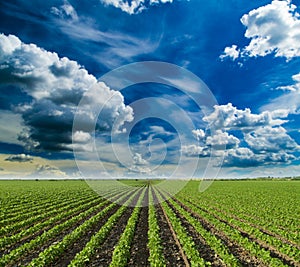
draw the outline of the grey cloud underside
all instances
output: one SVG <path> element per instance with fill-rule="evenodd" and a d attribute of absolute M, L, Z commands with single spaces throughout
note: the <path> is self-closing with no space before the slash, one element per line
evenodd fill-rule
<path fill-rule="evenodd" d="M 120 93 L 112 90 L 103 83 L 99 83 L 94 76 L 90 75 L 86 70 L 75 62 L 65 58 L 59 58 L 57 54 L 46 51 L 32 44 L 24 44 L 15 36 L 11 35 L 7 36 L 2 34 L 0 36 L 0 73 L 2 90 L 5 90 L 5 85 L 10 84 L 21 88 L 23 93 L 28 96 L 26 102 L 21 102 L 17 105 L 12 106 L 14 111 L 21 114 L 24 122 L 24 130 L 20 134 L 19 139 L 24 142 L 28 149 L 60 151 L 64 150 L 71 151 L 74 145 L 80 146 L 85 151 L 85 142 L 81 140 L 72 145 L 72 130 L 74 115 L 76 112 L 77 106 L 84 94 L 88 94 L 86 101 L 80 110 L 82 118 L 82 129 L 77 129 L 78 133 L 77 136 L 89 135 L 94 131 L 105 131 L 110 130 L 117 119 L 116 129 L 121 128 L 125 121 L 130 121 L 132 118 L 132 109 L 124 105 L 124 98 Z M 101 103 L 103 106 L 103 116 L 95 117 L 97 114 L 93 113 Z"/>

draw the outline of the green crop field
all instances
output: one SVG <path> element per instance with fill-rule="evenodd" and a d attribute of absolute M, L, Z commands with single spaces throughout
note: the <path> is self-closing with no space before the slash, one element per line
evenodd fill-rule
<path fill-rule="evenodd" d="M 178 193 L 174 196 L 157 181 L 126 181 L 123 189 L 110 190 L 105 197 L 98 196 L 84 181 L 18 181 L 0 181 L 1 212 L 0 217 L 0 266 L 173 266 L 300 266 L 300 181 L 274 180 L 216 181 L 203 194 L 198 191 L 199 181 L 191 181 Z M 173 181 L 175 186 L 180 181 Z"/>

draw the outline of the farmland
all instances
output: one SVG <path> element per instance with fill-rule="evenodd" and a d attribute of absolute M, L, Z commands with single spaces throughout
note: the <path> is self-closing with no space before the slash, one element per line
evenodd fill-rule
<path fill-rule="evenodd" d="M 0 217 L 0 266 L 214 266 L 300 266 L 300 181 L 215 181 L 209 189 L 202 193 L 198 191 L 199 181 L 191 181 L 174 197 L 160 182 L 140 181 L 130 181 L 130 186 L 108 190 L 105 197 L 98 196 L 84 181 L 0 181 L 1 212 Z M 172 181 L 174 187 L 181 181 Z"/>

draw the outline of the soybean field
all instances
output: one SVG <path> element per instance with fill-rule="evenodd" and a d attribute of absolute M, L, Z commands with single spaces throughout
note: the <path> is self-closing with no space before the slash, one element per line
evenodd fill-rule
<path fill-rule="evenodd" d="M 148 180 L 130 181 L 130 185 L 121 190 L 117 189 L 108 191 L 106 196 L 96 194 L 84 181 L 77 180 L 63 181 L 29 181 L 8 180 L 0 182 L 0 198 L 1 202 L 0 225 L 0 266 L 118 266 L 169 266 L 173 267 L 180 266 L 300 266 L 300 181 L 276 180 L 215 181 L 205 192 L 199 192 L 199 181 L 189 181 L 179 193 L 173 194 L 159 186 L 160 182 Z"/>

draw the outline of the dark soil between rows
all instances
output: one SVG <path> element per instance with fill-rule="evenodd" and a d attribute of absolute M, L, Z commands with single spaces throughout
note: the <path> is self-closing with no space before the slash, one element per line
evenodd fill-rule
<path fill-rule="evenodd" d="M 187 233 L 192 239 L 195 244 L 195 245 L 201 256 L 206 262 L 210 262 L 212 267 L 226 266 L 225 265 L 221 259 L 216 253 L 197 232 L 189 222 L 175 209 L 173 205 L 171 205 L 167 200 L 167 203 L 176 215 L 176 217 L 180 219 L 181 225 L 186 229 Z"/>
<path fill-rule="evenodd" d="M 131 203 L 131 206 L 126 209 L 119 219 L 115 224 L 111 230 L 103 244 L 97 249 L 92 257 L 89 261 L 88 265 L 86 266 L 102 267 L 107 266 L 111 263 L 113 252 L 120 238 L 126 227 L 128 221 L 132 213 L 134 208 L 132 204 L 137 202 L 139 197 L 141 193 L 141 190 L 134 198 Z"/>
<path fill-rule="evenodd" d="M 166 263 L 167 266 L 174 267 L 184 267 L 186 266 L 183 259 L 180 251 L 178 246 L 177 246 L 171 231 L 165 217 L 161 206 L 159 205 L 155 205 L 158 222 L 158 225 L 160 229 L 160 234 L 161 244 L 163 248 L 163 252 Z"/>
<path fill-rule="evenodd" d="M 199 221 L 206 230 L 209 231 L 222 241 L 225 246 L 227 246 L 229 252 L 237 258 L 241 264 L 241 266 L 250 267 L 263 266 L 267 267 L 262 261 L 254 256 L 251 255 L 246 249 L 241 246 L 236 242 L 232 240 L 226 235 L 218 230 L 217 230 L 215 226 L 206 220 L 179 201 L 176 199 L 172 199 L 174 200 L 179 204 L 195 218 Z"/>
<path fill-rule="evenodd" d="M 144 267 L 150 266 L 149 261 L 148 263 L 149 254 L 149 250 L 147 245 L 148 243 L 148 205 L 149 189 L 148 187 L 142 203 L 142 207 L 140 212 L 138 221 L 136 226 L 135 233 L 133 238 L 132 243 L 130 254 L 130 258 L 128 262 L 128 266 L 132 267 L 136 266 L 137 267 Z"/>
<path fill-rule="evenodd" d="M 85 221 L 89 219 L 94 216 L 110 204 L 108 202 L 107 204 L 103 206 L 85 218 L 75 223 L 70 227 L 66 229 L 61 232 L 56 236 L 55 237 L 50 239 L 50 238 L 42 245 L 29 252 L 25 253 L 23 253 L 23 256 L 19 259 L 17 264 L 11 264 L 5 267 L 14 266 L 23 266 L 27 264 L 33 260 L 34 258 L 38 257 L 39 254 L 50 246 L 59 242 L 68 234 L 75 230 L 78 227 Z"/>
<path fill-rule="evenodd" d="M 260 246 L 262 248 L 269 251 L 271 256 L 271 257 L 276 258 L 280 260 L 285 264 L 289 266 L 293 266 L 297 267 L 300 266 L 300 264 L 298 263 L 293 259 L 287 255 L 284 254 L 279 251 L 274 247 L 263 241 L 259 239 L 245 231 L 241 228 L 223 219 L 217 215 L 212 213 L 211 213 L 215 218 L 240 232 L 240 234 L 244 237 Z"/>
<path fill-rule="evenodd" d="M 84 209 L 78 211 L 55 222 L 41 229 L 40 229 L 34 233 L 23 237 L 17 242 L 13 244 L 9 245 L 4 246 L 6 247 L 0 248 L 0 257 L 5 254 L 7 254 L 18 247 L 22 246 L 23 244 L 28 243 L 40 235 L 54 227 L 56 225 L 63 223 L 68 220 L 75 216 L 76 216 L 85 211 L 89 209 L 94 206 L 98 205 L 100 203 L 95 203 L 92 205 L 90 205 Z M 77 206 L 73 208 L 77 208 Z"/>
<path fill-rule="evenodd" d="M 54 267 L 63 267 L 68 265 L 78 252 L 79 252 L 84 248 L 86 244 L 94 234 L 96 234 L 106 222 L 120 207 L 121 206 L 117 205 L 112 209 L 91 229 L 82 237 L 74 243 L 69 247 L 67 249 L 59 258 L 56 262 L 51 265 Z"/>

